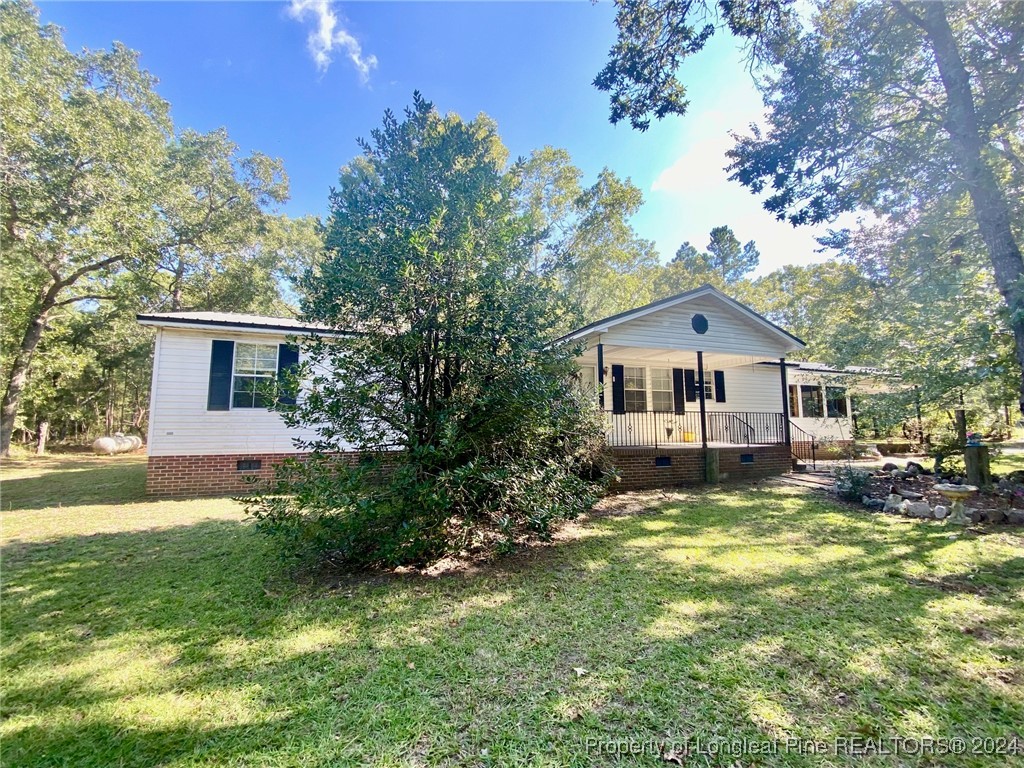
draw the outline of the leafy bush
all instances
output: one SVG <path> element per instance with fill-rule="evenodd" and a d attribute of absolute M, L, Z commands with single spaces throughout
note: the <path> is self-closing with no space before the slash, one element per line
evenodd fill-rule
<path fill-rule="evenodd" d="M 325 259 L 301 281 L 305 319 L 336 330 L 335 334 L 303 340 L 303 364 L 289 383 L 306 382 L 295 406 L 280 406 L 287 424 L 313 430 L 317 438 L 298 443 L 312 453 L 310 460 L 285 463 L 268 492 L 251 496 L 245 503 L 261 529 L 280 537 L 291 553 L 319 555 L 360 567 L 421 565 L 453 553 L 480 555 L 507 551 L 525 538 L 550 536 L 553 524 L 588 509 L 601 491 L 606 468 L 602 425 L 593 402 L 587 402 L 576 386 L 575 348 L 556 341 L 576 315 L 558 287 L 558 259 L 538 263 L 535 250 L 540 235 L 516 202 L 517 166 L 504 170 L 505 150 L 486 116 L 467 123 L 454 115 L 441 116 L 418 96 L 402 122 L 389 113 L 358 159 L 345 169 L 333 198 Z M 353 450 L 364 458 L 353 463 Z"/>
<path fill-rule="evenodd" d="M 850 501 L 860 501 L 871 478 L 871 473 L 864 470 L 857 469 L 850 466 L 845 466 L 834 469 L 835 487 L 837 495 L 842 499 Z"/>

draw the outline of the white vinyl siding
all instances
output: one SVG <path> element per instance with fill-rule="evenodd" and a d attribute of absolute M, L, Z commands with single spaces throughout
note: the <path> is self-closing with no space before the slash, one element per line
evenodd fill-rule
<path fill-rule="evenodd" d="M 768 330 L 739 310 L 713 297 L 705 296 L 616 325 L 601 334 L 601 340 L 608 346 L 640 347 L 648 349 L 659 348 L 669 350 L 702 350 L 706 353 L 724 353 L 764 359 L 776 359 L 789 353 L 796 344 Z M 697 313 L 705 315 L 710 325 L 706 334 L 698 334 L 691 328 L 691 318 Z"/>
<path fill-rule="evenodd" d="M 204 455 L 258 453 L 290 453 L 298 451 L 292 442 L 296 437 L 313 438 L 312 430 L 290 430 L 278 414 L 262 408 L 239 408 L 223 411 L 208 411 L 207 406 L 212 340 L 218 339 L 235 341 L 236 348 L 241 344 L 277 345 L 288 342 L 287 337 L 225 329 L 219 331 L 161 328 L 158 332 L 157 351 L 154 361 L 153 387 L 148 451 L 150 455 Z"/>

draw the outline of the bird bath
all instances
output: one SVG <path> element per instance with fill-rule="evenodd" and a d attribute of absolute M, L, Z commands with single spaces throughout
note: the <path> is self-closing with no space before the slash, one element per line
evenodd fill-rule
<path fill-rule="evenodd" d="M 951 510 L 947 522 L 954 524 L 965 525 L 970 522 L 964 504 L 964 500 L 977 491 L 979 487 L 971 485 L 957 485 L 945 483 L 933 485 L 933 489 L 951 501 Z"/>

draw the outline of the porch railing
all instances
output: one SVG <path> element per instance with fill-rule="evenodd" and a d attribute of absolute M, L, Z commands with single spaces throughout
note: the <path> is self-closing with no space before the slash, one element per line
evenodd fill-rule
<path fill-rule="evenodd" d="M 793 458 L 799 461 L 810 461 L 812 469 L 816 469 L 816 454 L 818 446 L 816 437 L 790 421 L 791 439 L 791 454 Z"/>
<path fill-rule="evenodd" d="M 682 414 L 667 412 L 643 411 L 617 414 L 607 413 L 606 433 L 609 445 L 613 447 L 663 447 L 702 446 L 700 412 L 689 412 Z M 785 443 L 784 418 L 782 413 L 764 412 L 715 412 L 706 412 L 707 442 L 747 446 Z"/>

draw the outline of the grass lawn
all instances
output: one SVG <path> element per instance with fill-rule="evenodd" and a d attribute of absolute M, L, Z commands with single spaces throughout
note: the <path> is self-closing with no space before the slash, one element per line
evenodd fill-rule
<path fill-rule="evenodd" d="M 1024 737 L 1024 534 L 1005 528 L 983 535 L 925 522 L 848 511 L 790 488 L 745 488 L 617 498 L 602 514 L 569 528 L 556 543 L 471 573 L 346 581 L 333 587 L 300 585 L 281 570 L 269 543 L 254 531 L 231 500 L 146 501 L 142 496 L 144 462 L 134 456 L 12 461 L 3 473 L 2 523 L 3 717 L 0 727 L 2 763 L 11 766 L 178 766 L 665 765 L 658 755 L 612 756 L 589 751 L 586 744 L 611 740 L 803 739 L 831 742 L 838 737 Z M 830 757 L 785 753 L 688 759 L 689 765 L 1004 765 L 1023 760 L 993 755 Z"/>

